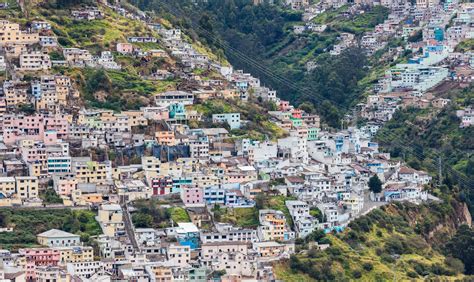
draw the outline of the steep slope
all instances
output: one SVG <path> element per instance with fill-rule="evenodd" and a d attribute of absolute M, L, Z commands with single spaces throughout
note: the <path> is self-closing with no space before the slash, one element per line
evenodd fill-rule
<path fill-rule="evenodd" d="M 316 109 L 330 126 L 336 127 L 340 125 L 339 121 L 350 106 L 358 101 L 367 86 L 362 79 L 369 77 L 372 71 L 365 66 L 378 65 L 377 59 L 370 61 L 362 50 L 355 48 L 350 49 L 341 56 L 337 57 L 329 56 L 328 52 L 338 40 L 338 36 L 343 32 L 352 32 L 359 36 L 362 32 L 372 30 L 375 25 L 382 22 L 387 17 L 388 11 L 382 7 L 369 8 L 363 13 L 342 17 L 341 13 L 347 10 L 347 6 L 337 10 L 328 10 L 312 21 L 316 24 L 325 24 L 329 27 L 323 32 L 314 32 L 295 34 L 293 29 L 295 25 L 304 25 L 301 12 L 288 10 L 279 5 L 255 5 L 249 0 L 240 1 L 232 0 L 188 1 L 153 0 L 149 1 L 130 0 L 131 3 L 141 8 L 168 18 L 174 23 L 189 31 L 208 45 L 217 53 L 223 50 L 232 65 L 250 72 L 277 90 L 280 97 L 296 104 L 307 102 L 317 105 Z M 311 71 L 306 70 L 309 62 L 316 68 Z"/>
<path fill-rule="evenodd" d="M 452 193 L 467 203 L 472 214 L 474 210 L 474 195 L 471 190 L 474 185 L 474 175 L 473 171 L 474 159 L 472 153 L 474 149 L 474 127 L 460 128 L 461 119 L 456 116 L 456 111 L 472 104 L 474 97 L 473 86 L 462 89 L 456 88 L 436 94 L 451 99 L 451 104 L 443 109 L 430 108 L 426 109 L 408 109 L 400 111 L 385 126 L 379 133 L 377 137 L 383 148 L 396 158 L 404 159 L 408 164 L 416 169 L 423 169 L 437 176 L 441 164 L 443 185 L 432 188 L 432 192 L 438 195 Z"/>
<path fill-rule="evenodd" d="M 445 280 L 454 280 L 463 277 L 464 266 L 462 262 L 441 250 L 438 238 L 454 235 L 458 227 L 465 223 L 471 223 L 470 215 L 464 205 L 456 201 L 450 201 L 443 203 L 418 206 L 406 204 L 392 204 L 376 210 L 352 222 L 347 230 L 342 233 L 325 235 L 321 232 L 315 232 L 303 241 L 299 241 L 298 249 L 302 250 L 288 261 L 276 265 L 275 269 L 277 278 L 287 281 L 343 280 L 352 279 L 360 279 L 364 281 L 370 281 L 424 279 L 435 278 Z M 329 243 L 330 247 L 322 251 L 313 246 L 316 241 L 323 244 Z M 431 221 L 427 224 L 427 218 Z"/>
<path fill-rule="evenodd" d="M 49 1 L 26 1 L 19 4 L 12 0 L 9 10 L 0 10 L 0 14 L 3 19 L 18 23 L 24 28 L 28 28 L 32 20 L 48 21 L 52 27 L 49 34 L 57 36 L 58 42 L 63 48 L 78 48 L 87 50 L 94 56 L 100 56 L 101 51 L 112 51 L 115 61 L 123 67 L 119 70 L 83 68 L 54 67 L 50 73 L 60 73 L 70 76 L 81 95 L 74 100 L 73 104 L 79 106 L 87 106 L 117 110 L 137 109 L 142 106 L 153 103 L 153 96 L 164 91 L 179 89 L 185 81 L 178 75 L 181 71 L 179 64 L 172 56 L 162 57 L 138 57 L 122 55 L 114 50 L 117 43 L 126 43 L 129 36 L 150 36 L 160 39 L 160 35 L 141 20 L 124 16 L 109 6 L 97 1 L 87 0 L 76 1 L 61 0 Z M 103 18 L 91 20 L 74 20 L 71 16 L 71 10 L 92 6 L 97 7 L 103 14 Z M 226 64 L 225 60 L 220 59 L 205 46 L 196 40 L 186 38 L 198 51 Z M 153 49 L 169 51 L 159 41 L 155 43 L 134 43 L 134 46 L 146 51 Z M 149 75 L 158 70 L 164 70 L 176 75 L 164 80 L 147 79 Z M 64 60 L 61 48 L 52 47 L 49 53 L 52 60 Z M 170 23 L 161 18 L 155 18 L 155 22 L 170 27 Z M 137 8 L 125 3 L 124 6 L 131 11 Z M 206 75 L 214 77 L 219 75 L 213 72 Z M 205 75 L 201 75 L 201 79 L 207 79 Z"/>

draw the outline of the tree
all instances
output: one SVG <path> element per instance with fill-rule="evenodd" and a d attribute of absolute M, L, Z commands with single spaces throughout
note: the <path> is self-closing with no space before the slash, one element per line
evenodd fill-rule
<path fill-rule="evenodd" d="M 149 228 L 153 226 L 153 218 L 151 215 L 145 214 L 133 214 L 132 216 L 132 220 L 136 228 Z"/>
<path fill-rule="evenodd" d="M 369 180 L 369 184 L 368 182 L 369 188 L 369 190 L 374 193 L 380 193 L 382 190 L 382 183 L 380 179 L 379 179 L 377 175 L 373 175 Z"/>
<path fill-rule="evenodd" d="M 474 274 L 474 230 L 466 225 L 462 225 L 458 230 L 454 237 L 446 244 L 446 250 L 450 253 L 452 257 L 460 259 L 464 263 L 465 267 L 465 273 L 470 275 Z"/>
<path fill-rule="evenodd" d="M 264 208 L 265 201 L 265 197 L 262 193 L 258 194 L 255 198 L 255 203 L 256 201 L 255 208 L 256 206 L 257 210 L 259 210 Z"/>

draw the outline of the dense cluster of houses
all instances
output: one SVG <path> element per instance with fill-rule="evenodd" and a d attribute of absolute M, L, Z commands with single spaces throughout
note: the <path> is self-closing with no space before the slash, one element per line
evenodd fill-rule
<path fill-rule="evenodd" d="M 442 109 L 451 103 L 450 99 L 436 96 L 436 87 L 443 87 L 443 83 L 449 85 L 467 86 L 472 79 L 473 71 L 472 59 L 473 54 L 469 52 L 464 53 L 456 52 L 454 47 L 462 41 L 471 39 L 474 34 L 472 27 L 472 15 L 474 10 L 472 4 L 463 4 L 459 6 L 455 5 L 435 6 L 424 9 L 422 14 L 410 13 L 412 18 L 409 24 L 405 22 L 402 26 L 404 36 L 418 32 L 422 35 L 419 41 L 408 43 L 406 48 L 414 54 L 419 54 L 409 59 L 406 63 L 398 64 L 386 71 L 374 86 L 373 94 L 368 96 L 367 102 L 358 106 L 362 117 L 370 121 L 368 126 L 373 130 L 380 127 L 382 123 L 390 120 L 395 112 L 401 108 L 412 107 L 424 109 L 430 107 Z M 463 118 L 462 127 L 469 123 L 470 114 L 468 108 L 464 119 L 464 112 L 459 111 L 458 117 Z M 454 30 L 465 30 L 461 33 L 455 35 Z M 466 21 L 466 13 L 470 15 Z"/>
<path fill-rule="evenodd" d="M 327 232 L 343 230 L 351 220 L 389 201 L 421 202 L 430 198 L 424 188 L 432 179 L 426 172 L 414 170 L 379 150 L 372 138 L 383 122 L 388 120 L 406 97 L 428 97 L 427 90 L 448 77 L 447 68 L 434 66 L 450 55 L 430 38 L 424 40 L 424 55 L 417 60 L 388 71 L 376 94 L 369 96 L 366 104 L 359 105 L 364 117 L 374 122 L 359 128 L 352 127 L 336 132 L 322 130 L 318 116 L 301 110 L 278 98 L 275 91 L 261 85 L 259 79 L 209 58 L 187 42 L 179 29 L 168 29 L 158 24 L 146 22 L 143 15 L 129 12 L 118 6 L 110 6 L 133 20 L 140 20 L 161 37 L 131 37 L 113 47 L 124 56 L 144 56 L 173 57 L 181 63 L 179 73 L 157 73 L 154 79 L 165 79 L 169 74 L 196 81 L 192 90 L 169 91 L 157 94 L 148 105 L 136 110 L 116 112 L 110 110 L 75 107 L 73 100 L 80 94 L 69 77 L 44 71 L 56 63 L 69 67 L 87 66 L 120 69 L 110 50 L 102 50 L 100 57 L 94 57 L 86 49 L 62 48 L 65 63 L 49 61 L 48 48 L 33 52 L 29 50 L 51 26 L 45 21 L 32 22 L 31 30 L 23 31 L 18 24 L 0 21 L 0 46 L 7 54 L 6 66 L 12 63 L 10 50 L 19 55 L 19 68 L 8 68 L 12 72 L 26 73 L 34 78 L 3 81 L 0 98 L 1 131 L 0 154 L 0 206 L 53 208 L 39 196 L 46 189 L 53 189 L 63 202 L 55 206 L 98 210 L 97 219 L 103 234 L 94 238 L 97 247 L 85 246 L 78 235 L 54 229 L 36 235 L 39 247 L 19 249 L 16 253 L 1 249 L 0 278 L 41 281 L 207 281 L 208 276 L 218 272 L 222 281 L 273 280 L 272 262 L 289 257 L 295 250 L 295 240 L 307 236 L 319 228 Z M 255 97 L 274 103 L 277 109 L 267 112 L 272 124 L 286 132 L 283 138 L 260 140 L 232 138 L 232 130 L 243 128 L 246 123 L 239 112 L 212 113 L 212 127 L 193 128 L 188 124 L 204 119 L 192 106 L 213 99 L 239 99 L 245 102 Z M 137 228 L 132 221 L 133 201 L 152 198 L 168 203 L 162 207 L 181 207 L 190 218 L 163 228 Z M 242 227 L 221 219 L 216 210 L 232 213 L 244 209 L 255 210 L 262 195 L 267 198 L 278 197 L 285 199 L 283 207 L 272 206 L 257 210 L 255 227 Z M 73 12 L 72 16 L 79 21 L 105 17 L 100 7 Z M 376 174 L 383 183 L 383 193 L 368 195 L 368 180 Z M 197 68 L 219 72 L 219 79 L 199 80 L 194 72 Z M 148 50 L 145 55 L 135 43 L 160 42 L 167 50 Z M 467 108 L 460 113 L 465 127 L 472 123 L 472 110 Z M 287 1 L 296 9 L 306 6 L 308 1 Z M 430 103 L 443 108 L 449 101 L 433 98 Z M 347 44 L 355 38 L 349 34 L 342 34 Z M 16 227 L 7 226 L 1 233 Z M 29 114 L 24 108 L 32 104 Z"/>

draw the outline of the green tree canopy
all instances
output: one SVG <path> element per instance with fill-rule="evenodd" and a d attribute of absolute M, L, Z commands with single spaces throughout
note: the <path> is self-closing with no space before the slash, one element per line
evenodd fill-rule
<path fill-rule="evenodd" d="M 465 267 L 465 273 L 472 275 L 474 274 L 474 230 L 466 225 L 462 225 L 458 230 L 454 237 L 446 244 L 446 248 L 449 253 L 454 257 L 460 259 L 464 263 Z"/>
<path fill-rule="evenodd" d="M 374 193 L 380 193 L 382 190 L 382 183 L 380 179 L 379 179 L 377 175 L 373 175 L 369 180 L 369 184 L 368 182 L 369 188 L 369 190 Z"/>

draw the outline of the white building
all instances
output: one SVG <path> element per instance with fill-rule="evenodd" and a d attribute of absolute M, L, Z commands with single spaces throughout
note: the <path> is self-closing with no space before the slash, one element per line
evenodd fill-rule
<path fill-rule="evenodd" d="M 182 267 L 184 267 L 188 266 L 191 258 L 191 250 L 189 246 L 174 245 L 170 245 L 167 251 L 167 255 L 168 261 L 174 265 Z"/>
<path fill-rule="evenodd" d="M 155 96 L 155 102 L 157 106 L 162 107 L 167 107 L 173 104 L 177 104 L 180 103 L 186 106 L 187 105 L 192 105 L 194 102 L 194 95 L 191 93 L 186 92 L 182 91 L 170 91 L 162 93 L 161 93 Z"/>
<path fill-rule="evenodd" d="M 61 230 L 55 229 L 50 230 L 46 231 L 37 235 L 37 239 L 40 244 L 45 246 L 54 247 L 61 247 L 80 246 L 80 236 L 75 234 L 69 233 Z"/>
<path fill-rule="evenodd" d="M 448 69 L 441 67 L 429 67 L 423 66 L 416 64 L 399 64 L 386 72 L 386 77 L 390 79 L 390 86 L 388 90 L 389 92 L 396 88 L 411 88 L 415 90 L 421 91 L 425 91 L 435 86 L 439 83 L 443 81 L 448 75 Z"/>
<path fill-rule="evenodd" d="M 0 56 L 0 71 L 4 71 L 6 68 L 6 63 L 5 58 L 4 56 Z"/>
<path fill-rule="evenodd" d="M 212 119 L 213 123 L 227 123 L 230 127 L 230 129 L 239 129 L 241 125 L 240 114 L 241 113 L 229 113 L 225 114 L 214 114 L 212 115 Z"/>

